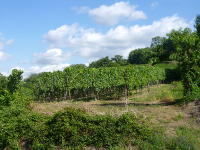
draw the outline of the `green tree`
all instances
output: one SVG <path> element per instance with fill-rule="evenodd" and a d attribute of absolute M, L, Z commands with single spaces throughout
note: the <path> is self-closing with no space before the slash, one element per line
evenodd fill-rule
<path fill-rule="evenodd" d="M 2 89 L 6 89 L 7 87 L 7 78 L 0 73 L 0 91 Z"/>
<path fill-rule="evenodd" d="M 129 53 L 128 62 L 132 64 L 148 64 L 148 63 L 152 64 L 158 61 L 156 57 L 155 58 L 155 53 L 150 49 L 152 48 L 140 48 L 142 49 L 137 49 L 132 51 Z"/>
<path fill-rule="evenodd" d="M 173 41 L 168 38 L 164 41 L 163 45 L 163 49 L 164 49 L 163 53 L 160 58 L 162 60 L 173 60 L 173 57 L 172 56 L 175 52 L 176 51 L 174 46 Z"/>
<path fill-rule="evenodd" d="M 173 43 L 169 38 L 157 36 L 153 38 L 152 37 L 151 47 L 152 49 L 155 53 L 157 57 L 158 57 L 160 61 L 165 61 L 170 59 L 172 57 L 170 57 L 173 53 L 175 50 Z"/>
<path fill-rule="evenodd" d="M 188 101 L 189 100 L 196 100 L 200 98 L 200 73 L 200 39 L 196 33 L 191 31 L 191 29 L 187 28 L 183 30 L 173 31 L 169 34 L 168 35 L 169 39 L 171 39 L 176 49 L 176 51 L 174 55 L 174 58 L 180 62 L 179 64 L 181 71 L 181 73 L 185 90 L 185 95 Z"/>
<path fill-rule="evenodd" d="M 36 81 L 36 80 L 39 76 L 39 74 L 31 74 L 28 78 L 24 79 L 24 80 L 26 84 L 24 86 L 31 89 L 32 87 L 33 89 L 33 86 Z"/>
<path fill-rule="evenodd" d="M 119 66 L 119 64 L 115 63 L 111 60 L 110 60 L 108 56 L 103 58 L 102 58 L 96 61 L 94 61 L 91 63 L 89 65 L 90 68 L 94 68 L 107 67 L 112 67 Z"/>
<path fill-rule="evenodd" d="M 112 61 L 120 65 L 121 66 L 127 65 L 127 60 L 123 58 L 124 57 L 120 55 L 116 55 L 112 58 L 111 59 Z"/>
<path fill-rule="evenodd" d="M 12 72 L 8 77 L 8 90 L 12 93 L 16 92 L 16 90 L 20 87 L 20 83 L 22 79 L 22 77 L 23 71 L 21 70 L 13 69 Z"/>
<path fill-rule="evenodd" d="M 155 36 L 157 37 L 153 37 L 151 43 L 151 47 L 153 47 L 162 46 L 164 42 L 166 39 L 165 37 Z"/>
<path fill-rule="evenodd" d="M 200 15 L 197 15 L 196 19 L 195 20 L 195 25 L 196 31 L 199 37 L 200 35 Z"/>
<path fill-rule="evenodd" d="M 76 67 L 78 69 L 79 68 L 84 69 L 82 68 L 86 68 L 88 67 L 84 64 L 73 64 L 69 66 L 72 67 Z"/>

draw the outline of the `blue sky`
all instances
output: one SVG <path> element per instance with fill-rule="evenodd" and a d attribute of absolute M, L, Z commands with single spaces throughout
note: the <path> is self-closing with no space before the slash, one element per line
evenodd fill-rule
<path fill-rule="evenodd" d="M 32 73 L 38 73 L 42 71 L 62 70 L 65 67 L 71 64 L 82 63 L 87 64 L 92 61 L 102 57 L 109 56 L 111 57 L 117 54 L 123 55 L 125 58 L 131 50 L 142 47 L 146 47 L 150 44 L 151 38 L 158 35 L 163 36 L 171 30 L 188 27 L 193 27 L 194 19 L 199 12 L 200 1 L 196 0 L 128 0 L 130 1 L 106 0 L 42 0 L 0 0 L 0 73 L 8 74 L 12 68 L 20 68 L 24 70 L 26 76 Z"/>

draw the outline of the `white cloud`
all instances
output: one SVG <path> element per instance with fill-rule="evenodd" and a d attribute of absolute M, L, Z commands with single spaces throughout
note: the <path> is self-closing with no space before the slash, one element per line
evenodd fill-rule
<path fill-rule="evenodd" d="M 2 72 L 0 73 L 4 76 L 9 76 L 9 73 L 7 72 Z"/>
<path fill-rule="evenodd" d="M 53 48 L 55 49 L 50 49 L 46 51 L 43 53 L 34 54 L 34 55 L 37 59 L 36 58 L 36 63 L 42 65 L 56 65 L 64 62 L 68 60 L 70 56 L 70 53 L 66 53 L 62 51 L 64 50 L 57 48 Z"/>
<path fill-rule="evenodd" d="M 107 5 L 101 5 L 100 7 L 92 9 L 89 9 L 85 7 L 81 7 L 80 10 L 81 12 L 87 11 L 88 14 L 98 23 L 105 25 L 114 25 L 120 23 L 118 22 L 124 19 L 131 20 L 131 21 L 141 19 L 146 19 L 146 16 L 144 12 L 140 10 L 137 10 L 135 5 L 131 5 L 130 3 L 121 1 L 122 2 L 117 2 L 109 6 Z"/>
<path fill-rule="evenodd" d="M 9 57 L 9 55 L 2 51 L 0 51 L 0 61 L 3 61 L 8 59 Z"/>
<path fill-rule="evenodd" d="M 17 67 L 13 67 L 12 66 L 11 71 L 14 69 L 20 70 L 24 70 L 25 69 L 19 66 L 15 66 Z"/>
<path fill-rule="evenodd" d="M 44 72 L 51 72 L 55 71 L 62 70 L 65 68 L 70 66 L 70 64 L 64 63 L 63 64 L 51 65 L 47 65 L 41 66 L 39 65 L 31 66 L 27 68 L 23 68 L 19 66 L 18 66 L 11 68 L 9 72 L 3 72 L 3 76 L 4 75 L 8 76 L 14 68 L 15 69 L 22 70 L 24 71 L 23 76 L 25 78 L 29 77 L 32 74 L 36 74 Z"/>
<path fill-rule="evenodd" d="M 51 48 L 53 49 L 49 49 L 42 53 L 37 53 L 33 55 L 35 58 L 35 65 L 31 66 L 22 70 L 24 70 L 24 75 L 23 75 L 25 78 L 32 74 L 44 72 L 50 72 L 59 70 L 63 70 L 65 68 L 69 66 L 69 65 L 70 64 L 66 63 L 71 55 L 70 53 L 66 52 L 65 53 L 62 49 L 56 48 Z"/>
<path fill-rule="evenodd" d="M 96 32 L 94 29 L 85 29 L 76 25 L 64 25 L 54 30 L 50 30 L 45 36 L 46 41 L 50 42 L 51 47 L 64 47 L 74 51 L 72 52 L 76 54 L 76 55 L 81 56 L 88 59 L 98 58 L 108 56 L 112 56 L 118 54 L 125 56 L 127 56 L 130 51 L 134 49 L 149 46 L 151 41 L 152 37 L 159 36 L 164 36 L 173 29 L 185 28 L 189 25 L 184 19 L 175 15 L 170 17 L 166 17 L 152 23 L 153 24 L 140 26 L 141 25 L 136 25 L 128 27 L 121 25 L 110 29 L 105 33 Z"/>
<path fill-rule="evenodd" d="M 55 71 L 62 70 L 67 67 L 71 65 L 69 64 L 58 64 L 56 65 L 51 65 L 39 66 L 37 65 L 29 67 L 29 68 L 24 70 L 24 75 L 23 73 L 24 78 L 25 78 L 31 75 L 31 74 L 35 74 L 43 72 L 51 72 Z"/>
<path fill-rule="evenodd" d="M 8 59 L 9 57 L 9 55 L 2 50 L 6 47 L 4 46 L 10 45 L 15 41 L 11 39 L 10 40 L 6 40 L 3 36 L 1 32 L 0 34 L 0 61 L 4 61 Z"/>
<path fill-rule="evenodd" d="M 37 73 L 46 72 L 50 72 L 58 70 L 62 70 L 70 65 L 68 64 L 58 64 L 56 65 L 47 65 L 42 67 L 40 66 L 33 66 L 26 70 L 28 71 L 25 72 L 30 73 Z"/>
<path fill-rule="evenodd" d="M 55 45 L 64 45 L 62 44 L 66 45 L 68 41 L 71 41 L 69 40 L 74 38 L 73 37 L 77 32 L 77 25 L 75 24 L 71 25 L 63 25 L 60 27 L 54 30 L 50 30 L 47 35 L 44 36 L 45 39 L 51 43 L 53 43 Z M 67 37 L 67 39 L 63 40 L 63 39 Z"/>

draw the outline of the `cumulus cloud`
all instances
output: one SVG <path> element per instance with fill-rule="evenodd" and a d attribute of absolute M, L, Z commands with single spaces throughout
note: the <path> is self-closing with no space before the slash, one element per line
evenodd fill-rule
<path fill-rule="evenodd" d="M 24 70 L 22 71 L 24 71 L 23 76 L 25 78 L 29 77 L 32 74 L 36 74 L 44 72 L 51 72 L 55 71 L 62 70 L 65 68 L 70 66 L 70 64 L 64 63 L 63 64 L 49 65 L 40 66 L 40 65 L 31 66 L 27 68 L 23 68 L 19 66 L 14 67 L 10 69 L 10 72 L 6 73 L 7 72 L 2 73 L 7 76 L 10 74 L 12 69 Z"/>
<path fill-rule="evenodd" d="M 51 65 L 39 66 L 35 65 L 37 66 L 32 66 L 29 68 L 25 70 L 25 72 L 24 76 L 26 77 L 32 74 L 44 72 L 51 72 L 59 70 L 62 70 L 67 67 L 71 65 L 67 64 L 57 64 L 55 65 Z"/>
<path fill-rule="evenodd" d="M 108 6 L 109 5 L 101 5 L 100 7 L 92 9 L 90 9 L 86 7 L 80 7 L 78 12 L 87 12 L 97 23 L 105 25 L 113 25 L 117 24 L 122 20 L 124 19 L 133 21 L 134 20 L 142 19 L 146 19 L 146 17 L 145 13 L 141 10 L 137 10 L 137 7 L 134 5 L 129 4 L 131 3 L 120 1 L 122 2 L 117 2 L 113 4 Z"/>
<path fill-rule="evenodd" d="M 27 68 L 23 69 L 24 71 L 24 75 L 23 75 L 25 78 L 32 74 L 44 72 L 50 72 L 60 70 L 62 70 L 70 65 L 71 64 L 66 63 L 71 55 L 71 53 L 65 52 L 61 49 L 59 48 L 51 48 L 53 49 L 49 49 L 42 53 L 37 53 L 33 55 L 35 59 L 34 64 L 35 62 L 35 64 Z"/>
<path fill-rule="evenodd" d="M 36 59 L 36 63 L 42 65 L 57 65 L 62 63 L 69 59 L 70 55 L 70 53 L 66 53 L 62 51 L 64 50 L 57 48 L 53 48 L 55 49 L 50 49 L 44 52 L 45 53 L 38 53 L 33 55 L 38 59 Z"/>
<path fill-rule="evenodd" d="M 73 53 L 88 59 L 104 57 L 105 56 L 112 56 L 116 54 L 121 54 L 119 55 L 127 56 L 130 51 L 134 49 L 149 46 L 151 41 L 152 37 L 159 36 L 164 36 L 173 29 L 185 28 L 189 25 L 184 19 L 176 15 L 172 16 L 166 17 L 154 22 L 149 25 L 136 25 L 128 27 L 121 25 L 114 28 L 109 29 L 107 32 L 103 33 L 98 32 L 93 29 L 86 29 L 81 27 L 77 25 L 64 25 L 54 30 L 50 30 L 45 36 L 46 41 L 50 42 L 51 47 L 64 47 L 74 51 Z"/>

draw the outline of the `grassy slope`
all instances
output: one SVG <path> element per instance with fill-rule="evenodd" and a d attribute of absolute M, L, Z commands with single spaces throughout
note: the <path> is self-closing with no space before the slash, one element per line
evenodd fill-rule
<path fill-rule="evenodd" d="M 167 69 L 174 69 L 178 67 L 178 62 L 174 61 L 166 61 L 164 62 L 163 62 L 156 64 L 156 66 Z"/>

